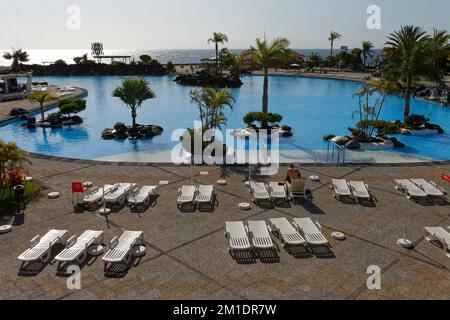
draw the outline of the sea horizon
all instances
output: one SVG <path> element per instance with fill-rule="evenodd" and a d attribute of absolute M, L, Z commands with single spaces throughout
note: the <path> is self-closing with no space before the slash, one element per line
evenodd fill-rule
<path fill-rule="evenodd" d="M 215 49 L 104 49 L 104 55 L 126 55 L 131 56 L 131 61 L 138 61 L 141 55 L 147 54 L 161 63 L 165 64 L 170 61 L 175 64 L 196 64 L 200 63 L 202 59 L 209 58 L 215 56 Z M 91 49 L 29 49 L 23 48 L 28 52 L 30 61 L 26 64 L 49 64 L 57 60 L 63 60 L 69 64 L 74 64 L 73 58 L 86 54 L 92 59 Z M 314 49 L 316 48 L 306 49 L 297 48 L 292 50 L 307 56 L 313 52 L 317 53 L 323 58 L 329 57 L 330 49 Z M 12 50 L 10 49 L 0 49 L 2 53 L 0 56 L 0 66 L 9 66 L 11 63 L 3 58 L 3 52 Z M 229 49 L 232 53 L 239 54 L 248 49 Z M 380 53 L 381 49 L 374 49 L 374 58 Z M 339 52 L 341 48 L 335 48 L 333 52 Z"/>

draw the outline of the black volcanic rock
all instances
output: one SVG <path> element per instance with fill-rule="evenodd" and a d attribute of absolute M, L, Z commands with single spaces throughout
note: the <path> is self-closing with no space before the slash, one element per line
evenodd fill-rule
<path fill-rule="evenodd" d="M 227 75 L 212 75 L 205 72 L 198 72 L 194 74 L 187 74 L 179 75 L 174 81 L 180 85 L 193 86 L 209 87 L 228 88 L 240 88 L 244 83 L 238 78 Z"/>
<path fill-rule="evenodd" d="M 128 127 L 122 123 L 116 123 L 113 129 L 108 128 L 103 130 L 101 134 L 101 138 L 107 140 L 113 139 L 120 140 L 130 139 L 134 140 L 147 138 L 151 138 L 159 135 L 163 132 L 163 128 L 159 126 L 153 125 L 138 125 L 134 128 L 132 127 Z"/>

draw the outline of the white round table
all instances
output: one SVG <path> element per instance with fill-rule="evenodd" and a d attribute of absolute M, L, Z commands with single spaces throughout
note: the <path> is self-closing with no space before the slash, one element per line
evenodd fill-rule
<path fill-rule="evenodd" d="M 219 186 L 226 186 L 227 185 L 227 181 L 225 180 L 218 180 L 217 183 Z"/>
<path fill-rule="evenodd" d="M 245 203 L 240 203 L 238 206 L 240 209 L 246 211 L 251 209 L 251 205 L 248 203 L 243 202 Z"/>
<path fill-rule="evenodd" d="M 0 234 L 4 234 L 10 232 L 12 230 L 12 226 L 10 225 L 2 225 L 4 226 L 0 226 Z"/>
<path fill-rule="evenodd" d="M 344 241 L 346 238 L 345 234 L 344 234 L 340 232 L 334 232 L 333 231 L 332 236 L 335 240 L 342 241 Z"/>
<path fill-rule="evenodd" d="M 58 192 L 52 192 L 48 193 L 48 198 L 51 199 L 56 199 L 60 197 L 60 193 Z"/>

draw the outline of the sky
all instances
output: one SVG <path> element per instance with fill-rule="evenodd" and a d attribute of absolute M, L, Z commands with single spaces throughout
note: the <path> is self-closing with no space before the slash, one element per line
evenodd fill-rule
<path fill-rule="evenodd" d="M 107 49 L 202 49 L 211 48 L 206 41 L 215 32 L 224 32 L 230 37 L 227 47 L 237 49 L 247 48 L 258 37 L 263 37 L 265 32 L 267 38 L 283 36 L 291 40 L 291 48 L 304 49 L 320 49 L 329 48 L 328 36 L 331 30 L 338 31 L 343 37 L 337 46 L 346 45 L 352 48 L 360 45 L 362 40 L 371 40 L 377 49 L 382 47 L 388 34 L 406 24 L 420 25 L 430 32 L 434 28 L 450 30 L 450 0 L 444 0 L 128 0 L 124 1 L 102 0 L 28 0 L 20 1 L 0 0 L 0 48 L 53 49 L 69 49 L 90 48 L 90 42 L 102 42 Z M 366 12 L 368 7 L 375 4 L 381 8 L 381 30 L 369 30 L 366 22 L 369 16 Z M 73 5 L 80 9 L 80 19 L 73 20 L 66 10 Z M 74 27 L 73 21 L 80 21 L 80 29 L 67 28 L 68 19 Z"/>

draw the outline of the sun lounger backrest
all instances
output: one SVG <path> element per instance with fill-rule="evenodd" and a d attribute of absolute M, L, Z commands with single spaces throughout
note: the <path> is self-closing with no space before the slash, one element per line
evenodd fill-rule
<path fill-rule="evenodd" d="M 292 192 L 297 193 L 303 193 L 305 189 L 306 183 L 306 179 L 293 179 L 291 185 Z"/>

